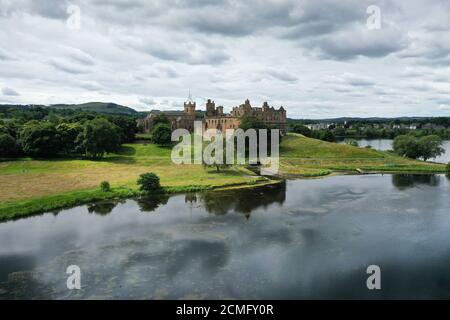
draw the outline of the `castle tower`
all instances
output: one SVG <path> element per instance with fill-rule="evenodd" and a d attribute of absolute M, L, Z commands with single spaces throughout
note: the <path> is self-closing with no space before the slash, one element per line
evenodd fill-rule
<path fill-rule="evenodd" d="M 184 102 L 184 112 L 192 116 L 195 116 L 196 104 L 195 102 L 189 101 L 188 102 Z"/>
<path fill-rule="evenodd" d="M 208 99 L 206 105 L 206 116 L 214 116 L 216 112 L 215 103 L 215 102 L 210 99 Z"/>

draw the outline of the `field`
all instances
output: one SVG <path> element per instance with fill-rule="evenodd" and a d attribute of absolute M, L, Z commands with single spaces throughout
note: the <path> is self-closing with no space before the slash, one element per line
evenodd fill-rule
<path fill-rule="evenodd" d="M 170 160 L 171 149 L 144 142 L 124 145 L 118 153 L 108 155 L 100 160 L 74 159 L 59 159 L 47 160 L 25 159 L 0 162 L 0 220 L 12 218 L 74 205 L 88 201 L 109 198 L 138 196 L 139 192 L 136 181 L 140 174 L 151 171 L 156 173 L 161 179 L 161 183 L 167 192 L 177 192 L 235 186 L 251 185 L 268 181 L 268 179 L 256 175 L 242 166 L 235 166 L 218 172 L 213 168 L 204 168 L 200 165 L 175 165 Z M 326 175 L 334 171 L 350 171 L 427 172 L 445 172 L 444 165 L 421 162 L 403 158 L 384 152 L 320 141 L 293 134 L 284 137 L 280 148 L 281 160 L 280 173 L 287 176 L 306 177 Z M 99 183 L 104 180 L 109 181 L 113 191 L 105 193 L 99 191 Z"/>

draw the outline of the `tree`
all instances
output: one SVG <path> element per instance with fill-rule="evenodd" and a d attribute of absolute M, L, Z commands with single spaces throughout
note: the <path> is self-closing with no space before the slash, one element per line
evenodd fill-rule
<path fill-rule="evenodd" d="M 450 162 L 449 162 L 446 167 L 447 174 L 448 173 L 450 173 Z"/>
<path fill-rule="evenodd" d="M 432 135 L 419 138 L 409 134 L 407 135 L 401 135 L 395 138 L 393 143 L 394 151 L 399 155 L 414 159 L 423 158 L 425 161 L 431 158 L 437 157 L 446 151 L 441 147 L 442 141 L 439 136 Z"/>
<path fill-rule="evenodd" d="M 305 126 L 300 124 L 295 124 L 292 131 L 296 133 L 301 134 L 307 137 L 311 137 L 312 133 L 311 129 Z"/>
<path fill-rule="evenodd" d="M 61 150 L 61 138 L 56 129 L 55 125 L 50 123 L 34 121 L 30 121 L 23 126 L 19 133 L 19 141 L 24 152 L 25 153 L 34 156 L 44 156 L 49 157 L 58 154 Z"/>
<path fill-rule="evenodd" d="M 140 190 L 145 191 L 157 191 L 161 189 L 160 183 L 160 179 L 155 173 L 151 172 L 147 173 L 145 173 L 140 175 L 139 180 L 138 178 L 137 183 L 140 187 Z"/>
<path fill-rule="evenodd" d="M 12 136 L 8 134 L 0 133 L 0 157 L 13 157 L 17 155 L 18 153 L 18 147 L 16 141 Z"/>
<path fill-rule="evenodd" d="M 422 157 L 424 161 L 427 161 L 428 159 L 437 157 L 445 153 L 445 151 L 442 147 L 442 140 L 439 136 L 435 135 L 429 135 L 431 136 L 426 136 L 419 139 L 418 141 L 420 153 L 420 157 Z"/>
<path fill-rule="evenodd" d="M 418 143 L 417 144 L 417 139 L 411 135 L 400 135 L 395 138 L 393 144 L 393 148 L 394 152 L 402 156 L 414 159 L 416 159 L 420 157 L 420 153 Z"/>
<path fill-rule="evenodd" d="M 61 139 L 62 149 L 66 154 L 69 154 L 75 152 L 77 147 L 76 141 L 78 136 L 83 132 L 83 126 L 79 123 L 62 123 L 55 127 Z"/>
<path fill-rule="evenodd" d="M 77 138 L 77 150 L 90 157 L 97 158 L 102 156 L 106 153 L 117 151 L 121 144 L 120 135 L 120 128 L 103 118 L 98 118 L 84 122 L 83 130 Z"/>
<path fill-rule="evenodd" d="M 153 118 L 152 123 L 153 127 L 157 126 L 156 125 L 161 123 L 164 124 L 170 125 L 170 121 L 169 120 L 165 114 L 162 113 L 157 115 Z"/>
<path fill-rule="evenodd" d="M 318 133 L 318 137 L 319 139 L 324 141 L 333 142 L 335 141 L 335 137 L 333 133 L 329 130 L 320 130 Z"/>
<path fill-rule="evenodd" d="M 115 117 L 110 117 L 110 119 L 109 120 L 121 129 L 121 138 L 122 142 L 133 142 L 135 139 L 135 134 L 137 133 L 138 129 L 136 120 L 134 118 L 123 116 L 113 116 Z"/>
<path fill-rule="evenodd" d="M 171 134 L 172 132 L 170 126 L 167 124 L 162 123 L 158 123 L 153 129 L 151 133 L 152 135 L 152 141 L 157 144 L 162 145 L 166 145 L 171 143 Z"/>

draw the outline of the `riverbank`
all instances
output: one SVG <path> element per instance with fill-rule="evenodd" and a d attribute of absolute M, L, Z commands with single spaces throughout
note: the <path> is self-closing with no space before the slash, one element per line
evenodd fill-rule
<path fill-rule="evenodd" d="M 276 183 L 272 179 L 262 177 L 242 166 L 235 166 L 217 172 L 214 168 L 204 168 L 200 165 L 188 165 L 178 166 L 173 164 L 170 159 L 171 149 L 142 142 L 124 145 L 121 151 L 96 161 L 84 159 L 63 159 L 43 160 L 23 159 L 15 161 L 0 162 L 0 183 L 2 190 L 0 197 L 0 221 L 18 218 L 40 213 L 58 210 L 94 201 L 118 198 L 130 198 L 142 195 L 136 184 L 137 177 L 142 173 L 151 171 L 157 174 L 166 193 L 190 192 L 224 188 L 249 187 L 266 183 Z M 402 158 L 390 153 L 338 144 L 307 138 L 300 135 L 291 134 L 283 138 L 280 149 L 280 170 L 277 178 L 302 178 L 321 177 L 329 175 L 368 172 L 405 173 L 445 173 L 445 166 Z M 108 180 L 113 188 L 110 192 L 102 192 L 99 187 L 100 181 Z"/>

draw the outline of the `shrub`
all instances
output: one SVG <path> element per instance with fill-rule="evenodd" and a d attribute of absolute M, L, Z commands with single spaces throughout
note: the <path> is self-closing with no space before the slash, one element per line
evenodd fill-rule
<path fill-rule="evenodd" d="M 157 144 L 160 145 L 166 145 L 171 143 L 171 136 L 172 132 L 170 126 L 167 124 L 162 123 L 158 123 L 154 128 L 151 133 L 152 133 L 152 141 Z"/>
<path fill-rule="evenodd" d="M 446 167 L 446 170 L 449 174 L 450 172 L 450 162 L 449 162 Z"/>
<path fill-rule="evenodd" d="M 358 142 L 354 139 L 347 139 L 346 138 L 345 143 L 348 145 L 356 147 L 360 147 L 359 146 Z"/>
<path fill-rule="evenodd" d="M 102 181 L 100 184 L 100 189 L 104 192 L 109 192 L 111 189 L 110 185 L 108 181 Z"/>
<path fill-rule="evenodd" d="M 153 191 L 160 190 L 161 188 L 160 183 L 160 179 L 155 173 L 149 172 L 150 173 L 145 173 L 140 175 L 139 180 L 138 178 L 137 183 L 140 187 L 140 190 L 147 191 Z"/>

